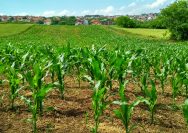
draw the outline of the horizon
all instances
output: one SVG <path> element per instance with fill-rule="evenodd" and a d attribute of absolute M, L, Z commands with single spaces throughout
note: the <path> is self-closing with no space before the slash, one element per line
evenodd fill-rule
<path fill-rule="evenodd" d="M 175 1 L 176 0 L 129 0 L 125 1 L 121 0 L 116 1 L 112 0 L 97 0 L 93 1 L 89 0 L 81 0 L 77 3 L 76 4 L 74 0 L 69 0 L 68 2 L 64 0 L 37 0 L 29 1 L 19 0 L 15 0 L 13 3 L 11 0 L 7 0 L 5 1 L 1 1 L 0 4 L 1 4 L 0 11 L 0 16 L 6 15 L 9 16 L 41 16 L 45 17 L 60 16 L 75 16 L 96 15 L 110 16 L 123 15 L 138 15 L 152 13 L 159 13 L 161 9 L 165 8 L 167 6 Z"/>
<path fill-rule="evenodd" d="M 107 15 L 93 14 L 88 14 L 81 16 L 74 16 L 75 17 L 79 17 L 92 16 L 101 16 L 108 17 L 121 16 L 137 16 L 147 14 L 159 14 L 157 13 L 142 13 L 142 14 L 128 15 L 129 14 L 123 15 Z M 12 17 L 10 16 L 15 17 L 17 16 L 22 17 L 28 16 L 35 17 L 43 17 L 47 18 L 56 17 L 63 17 L 63 16 L 42 16 L 28 15 L 7 15 L 5 14 L 1 15 L 0 13 L 0 16 L 8 16 Z M 65 18 L 66 17 L 72 17 L 72 16 L 64 15 Z"/>

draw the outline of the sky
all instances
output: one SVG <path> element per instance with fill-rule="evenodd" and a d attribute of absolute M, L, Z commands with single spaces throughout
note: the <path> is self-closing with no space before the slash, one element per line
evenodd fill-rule
<path fill-rule="evenodd" d="M 163 8 L 174 2 L 176 0 L 0 0 L 0 15 L 20 15 L 24 16 L 25 15 L 44 16 L 48 17 L 53 16 L 65 16 L 63 15 L 71 16 L 75 16 L 94 15 L 109 15 L 107 16 L 116 15 L 138 15 L 144 13 L 156 13 L 160 11 Z"/>

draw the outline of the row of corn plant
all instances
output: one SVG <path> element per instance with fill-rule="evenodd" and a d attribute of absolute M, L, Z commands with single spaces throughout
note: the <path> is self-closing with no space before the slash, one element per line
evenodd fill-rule
<path fill-rule="evenodd" d="M 8 44 L 0 53 L 1 74 L 5 76 L 5 80 L 0 79 L 1 83 L 8 82 L 10 87 L 10 104 L 12 108 L 15 108 L 14 101 L 19 97 L 26 102 L 31 110 L 33 117 L 33 131 L 36 131 L 37 114 L 43 115 L 43 102 L 48 92 L 54 88 L 58 88 L 62 99 L 64 99 L 65 87 L 65 75 L 72 74 L 77 77 L 79 88 L 83 78 L 87 79 L 93 89 L 92 104 L 94 115 L 95 125 L 93 129 L 95 133 L 98 131 L 100 121 L 100 117 L 103 113 L 110 103 L 108 99 L 110 91 L 113 87 L 113 81 L 118 81 L 120 100 L 113 103 L 120 105 L 120 109 L 115 111 L 116 116 L 122 120 L 127 132 L 131 131 L 129 125 L 133 109 L 141 102 L 145 102 L 148 106 L 151 113 L 151 123 L 154 123 L 154 117 L 157 101 L 157 87 L 156 83 L 159 82 L 162 89 L 162 93 L 165 94 L 165 87 L 170 81 L 172 88 L 172 95 L 174 105 L 175 103 L 175 99 L 184 88 L 187 96 L 188 83 L 187 85 L 188 78 L 187 73 L 188 69 L 186 52 L 181 56 L 181 50 L 177 50 L 177 57 L 172 55 L 173 49 L 165 55 L 160 52 L 165 50 L 162 48 L 157 49 L 156 52 L 149 52 L 146 48 L 126 51 L 123 46 L 119 46 L 114 49 L 114 51 L 108 49 L 104 46 L 99 48 L 92 46 L 92 48 L 87 47 L 81 48 L 72 48 L 68 45 L 62 48 L 53 46 L 26 46 L 26 49 L 22 46 L 15 46 Z M 144 96 L 144 98 L 139 98 L 131 104 L 128 104 L 125 94 L 127 81 L 132 82 L 139 85 Z M 31 91 L 32 97 L 26 97 L 19 92 L 25 89 Z M 46 82 L 45 79 L 47 79 L 50 78 L 52 82 Z M 158 51 L 160 54 L 156 57 Z"/>

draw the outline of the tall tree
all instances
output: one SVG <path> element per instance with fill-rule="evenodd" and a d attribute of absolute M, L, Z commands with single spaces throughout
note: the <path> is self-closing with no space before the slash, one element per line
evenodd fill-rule
<path fill-rule="evenodd" d="M 162 21 L 163 21 L 165 26 L 170 30 L 172 39 L 181 40 L 188 40 L 188 0 L 177 0 L 172 4 L 170 5 L 166 8 L 161 11 L 161 15 Z"/>

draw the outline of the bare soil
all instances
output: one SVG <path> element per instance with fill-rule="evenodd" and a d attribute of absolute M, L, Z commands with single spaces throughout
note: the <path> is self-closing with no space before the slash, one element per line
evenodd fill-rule
<path fill-rule="evenodd" d="M 89 133 L 94 124 L 92 109 L 92 100 L 91 102 L 92 90 L 89 84 L 85 82 L 81 82 L 81 87 L 79 88 L 76 80 L 72 77 L 66 77 L 65 81 L 66 85 L 65 92 L 65 99 L 61 100 L 58 90 L 54 90 L 49 93 L 44 102 L 44 115 L 39 117 L 37 122 L 38 128 L 38 133 Z M 131 125 L 136 124 L 136 126 L 132 132 L 137 133 L 188 133 L 184 119 L 181 110 L 177 108 L 173 107 L 172 102 L 171 89 L 169 86 L 165 86 L 165 95 L 160 94 L 160 88 L 158 89 L 159 91 L 157 106 L 156 108 L 154 124 L 150 125 L 150 113 L 148 108 L 145 104 L 141 104 L 134 109 L 134 113 L 131 121 Z M 10 106 L 8 84 L 0 87 L 1 102 L 0 111 L 0 133 L 28 133 L 32 132 L 31 117 L 31 113 L 23 102 L 18 99 L 14 102 L 17 106 L 17 110 L 11 110 Z M 101 117 L 101 123 L 99 126 L 99 133 L 125 133 L 125 130 L 121 121 L 114 116 L 113 110 L 117 108 L 117 105 L 110 105 Z M 127 88 L 126 94 L 130 102 L 136 99 L 136 97 L 142 95 L 139 88 L 130 83 Z M 119 99 L 117 85 L 114 85 L 112 92 L 110 93 L 115 94 L 109 97 L 111 101 Z M 183 104 L 185 97 L 183 96 L 179 96 L 176 101 L 177 105 Z M 24 92 L 29 95 L 27 91 Z"/>

